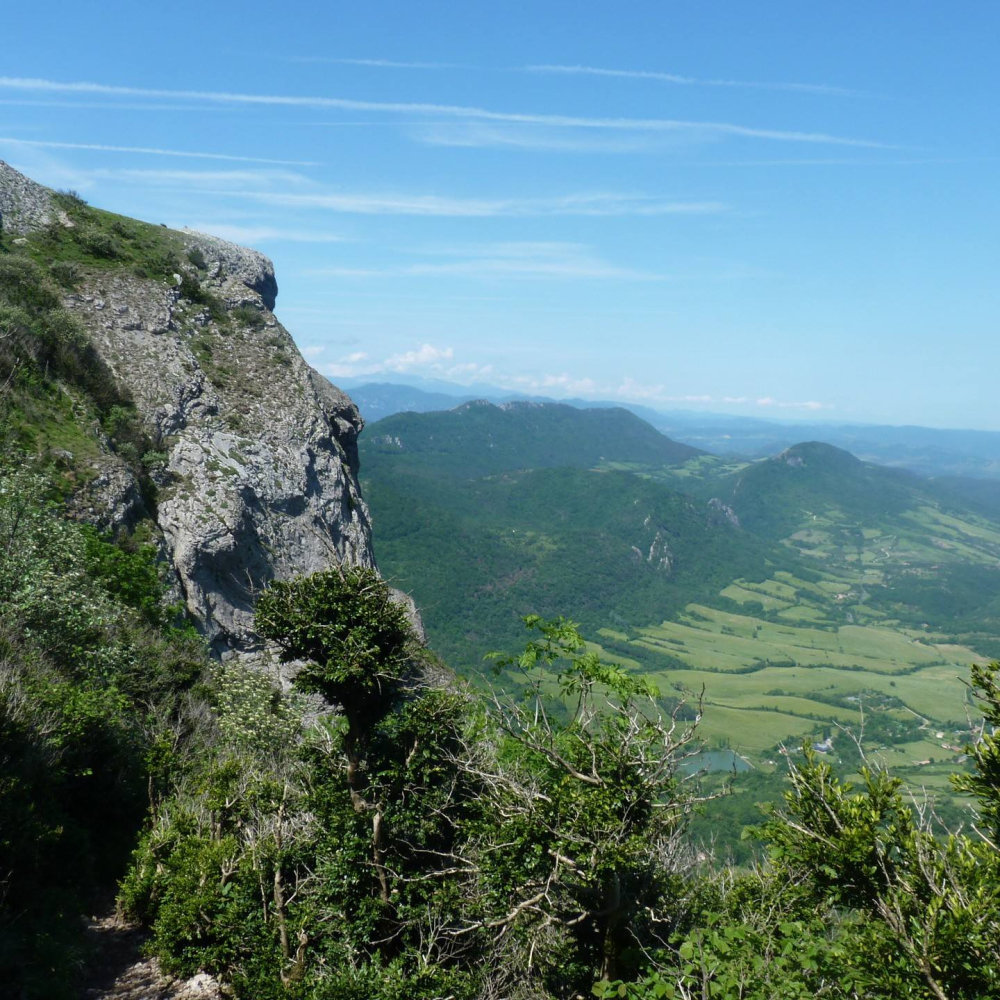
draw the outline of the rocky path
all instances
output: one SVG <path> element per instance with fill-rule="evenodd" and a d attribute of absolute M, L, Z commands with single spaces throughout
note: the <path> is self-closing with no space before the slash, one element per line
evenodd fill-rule
<path fill-rule="evenodd" d="M 170 979 L 162 975 L 156 959 L 143 957 L 141 948 L 146 936 L 140 929 L 122 922 L 113 914 L 92 918 L 88 924 L 88 936 L 92 944 L 94 957 L 87 970 L 83 986 L 79 994 L 81 1000 L 221 1000 L 222 995 L 213 977 L 201 974 L 185 981 Z"/>

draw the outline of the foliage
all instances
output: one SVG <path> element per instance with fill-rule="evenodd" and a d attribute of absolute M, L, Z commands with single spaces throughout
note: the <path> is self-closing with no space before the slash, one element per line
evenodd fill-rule
<path fill-rule="evenodd" d="M 735 879 L 723 875 L 723 886 L 694 929 L 676 938 L 646 979 L 598 983 L 595 996 L 635 998 L 725 996 L 764 998 L 821 996 L 969 1000 L 996 995 L 1000 985 L 1000 854 L 993 839 L 984 834 L 949 833 L 936 827 L 933 815 L 918 803 L 908 805 L 900 795 L 899 782 L 882 772 L 864 768 L 860 792 L 838 780 L 807 746 L 802 764 L 792 765 L 783 809 L 774 810 L 759 832 L 770 846 L 770 865 Z M 998 787 L 990 779 L 992 745 L 981 739 L 968 750 L 977 768 L 974 776 L 959 776 L 959 785 L 977 796 L 980 814 L 995 817 Z M 999 664 L 977 669 L 973 680 L 988 719 L 1000 711 Z"/>
<path fill-rule="evenodd" d="M 179 735 L 190 727 L 183 721 L 180 702 L 204 665 L 204 651 L 190 633 L 167 626 L 161 606 L 162 589 L 151 553 L 140 546 L 130 553 L 65 519 L 44 476 L 24 467 L 0 469 L 0 858 L 0 970 L 8 987 L 21 996 L 46 998 L 68 995 L 73 968 L 80 956 L 79 915 L 114 884 L 146 812 L 165 792 L 163 783 Z"/>
<path fill-rule="evenodd" d="M 490 712 L 461 690 L 426 689 L 403 668 L 411 637 L 406 620 L 380 580 L 365 571 L 333 571 L 269 588 L 258 600 L 257 619 L 290 658 L 310 657 L 294 682 L 299 689 L 336 694 L 345 717 L 316 715 L 307 702 L 283 696 L 264 676 L 222 666 L 215 676 L 216 740 L 158 815 L 135 855 L 121 898 L 128 911 L 152 923 L 156 954 L 178 974 L 208 968 L 225 976 L 241 996 L 267 997 L 287 990 L 313 997 L 452 997 L 576 995 L 604 968 L 637 969 L 636 942 L 650 944 L 685 911 L 683 880 L 691 860 L 679 840 L 687 792 L 675 776 L 687 737 L 660 713 L 652 690 L 583 650 L 579 634 L 569 622 L 528 621 L 538 635 L 516 659 L 530 674 L 540 663 L 561 664 L 564 693 L 579 706 L 572 721 L 532 721 L 546 699 L 534 688 L 526 705 L 495 701 Z M 593 724 L 596 702 L 618 708 L 605 724 Z"/>
<path fill-rule="evenodd" d="M 736 577 L 759 578 L 771 553 L 768 547 L 714 518 L 706 505 L 628 473 L 566 468 L 540 469 L 464 482 L 441 473 L 431 464 L 425 474 L 381 460 L 374 464 L 362 440 L 363 489 L 379 526 L 376 540 L 380 564 L 402 589 L 415 593 L 433 644 L 449 663 L 474 676 L 485 652 L 517 643 L 522 624 L 517 611 L 552 617 L 568 609 L 589 635 L 606 625 L 629 628 L 663 620 L 693 601 L 709 601 Z M 406 498 L 420 495 L 417 507 Z"/>
<path fill-rule="evenodd" d="M 99 271 L 115 268 L 128 267 L 156 280 L 172 282 L 174 274 L 181 270 L 179 262 L 183 244 L 180 236 L 168 229 L 113 214 L 90 206 L 70 192 L 55 195 L 55 202 L 65 214 L 65 218 L 55 220 L 42 230 L 29 234 L 27 251 L 37 261 L 47 264 L 70 264 Z"/>

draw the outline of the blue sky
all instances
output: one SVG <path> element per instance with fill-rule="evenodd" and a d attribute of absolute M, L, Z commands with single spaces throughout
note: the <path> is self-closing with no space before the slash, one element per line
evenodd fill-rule
<path fill-rule="evenodd" d="M 0 65 L 0 157 L 47 184 L 79 190 L 92 204 L 174 226 L 189 226 L 259 247 L 275 261 L 280 289 L 277 312 L 313 364 L 334 379 L 372 372 L 382 381 L 414 374 L 540 392 L 770 416 L 999 429 L 998 122 L 1000 7 L 992 4 L 709 2 L 260 3 L 41 3 L 5 10 Z"/>

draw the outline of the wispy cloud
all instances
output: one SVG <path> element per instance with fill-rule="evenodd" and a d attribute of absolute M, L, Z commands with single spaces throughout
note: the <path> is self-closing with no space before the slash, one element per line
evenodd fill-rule
<path fill-rule="evenodd" d="M 777 400 L 771 396 L 756 398 L 755 403 L 758 407 L 768 408 L 791 409 L 799 409 L 813 411 L 832 408 L 829 404 L 825 404 L 821 402 L 813 400 L 798 402 Z"/>
<path fill-rule="evenodd" d="M 219 190 L 207 193 L 243 197 L 269 205 L 330 210 L 335 212 L 374 215 L 402 215 L 454 217 L 605 216 L 645 216 L 717 214 L 726 210 L 724 203 L 713 201 L 668 201 L 645 195 L 614 193 L 584 193 L 541 198 L 476 199 L 431 195 L 344 193 L 311 193 Z"/>
<path fill-rule="evenodd" d="M 754 81 L 698 77 L 661 71 L 607 68 L 581 65 L 543 64 L 504 68 L 476 66 L 462 63 L 394 60 L 381 58 L 357 58 L 318 56 L 292 56 L 289 61 L 307 64 L 324 64 L 345 65 L 374 68 L 432 70 L 477 70 L 481 72 L 518 72 L 542 74 L 579 75 L 654 81 L 685 86 L 695 86 L 751 89 L 798 92 L 829 96 L 862 97 L 874 96 L 865 91 L 827 84 L 779 81 Z"/>
<path fill-rule="evenodd" d="M 439 347 L 426 343 L 417 349 L 392 355 L 384 361 L 383 365 L 386 369 L 401 373 L 409 371 L 416 368 L 421 369 L 437 365 L 445 361 L 450 361 L 455 355 L 452 347 Z"/>
<path fill-rule="evenodd" d="M 99 110 L 129 110 L 145 112 L 154 111 L 197 111 L 212 110 L 219 111 L 224 109 L 207 107 L 202 104 L 152 104 L 148 102 L 100 102 L 17 99 L 0 98 L 0 105 L 8 106 L 41 107 Z"/>
<path fill-rule="evenodd" d="M 290 57 L 289 61 L 298 63 L 311 64 L 334 64 L 378 68 L 432 70 L 460 69 L 473 68 L 464 64 L 445 62 L 402 61 L 374 58 L 350 58 L 306 55 Z"/>
<path fill-rule="evenodd" d="M 501 387 L 515 390 L 524 393 L 554 392 L 560 394 L 589 394 L 599 391 L 599 386 L 593 379 L 586 377 L 576 377 L 565 373 L 500 377 L 498 381 Z"/>
<path fill-rule="evenodd" d="M 418 251 L 421 255 L 441 257 L 445 259 L 407 264 L 385 269 L 368 269 L 333 267 L 317 269 L 314 274 L 353 279 L 396 277 L 457 277 L 488 279 L 533 279 L 580 280 L 614 279 L 638 281 L 665 280 L 664 276 L 611 263 L 597 256 L 589 246 L 573 243 L 508 242 L 461 246 L 450 248 L 428 248 Z"/>
<path fill-rule="evenodd" d="M 660 404 L 732 405 L 753 406 L 766 409 L 770 408 L 812 411 L 833 409 L 833 405 L 814 400 L 802 401 L 780 400 L 770 396 L 756 397 L 750 394 L 736 396 L 730 395 L 717 396 L 697 393 L 679 394 L 673 393 L 663 384 L 651 384 L 638 381 L 626 375 L 612 391 L 611 395 L 628 400 Z"/>
<path fill-rule="evenodd" d="M 519 68 L 524 72 L 546 74 L 575 75 L 586 75 L 607 78 L 616 78 L 657 81 L 676 85 L 792 91 L 822 95 L 858 97 L 872 95 L 852 89 L 824 84 L 789 82 L 769 82 L 700 78 L 658 71 L 616 69 L 577 65 L 529 65 Z"/>
<path fill-rule="evenodd" d="M 88 150 L 187 158 L 195 158 L 221 161 L 296 166 L 315 166 L 320 165 L 315 161 L 305 161 L 254 157 L 196 151 L 186 151 L 149 147 L 137 147 L 102 144 L 20 139 L 9 137 L 0 137 L 0 145 L 7 145 L 42 148 Z"/>
<path fill-rule="evenodd" d="M 661 147 L 661 137 L 644 134 L 629 136 L 601 134 L 595 131 L 537 126 L 489 124 L 473 122 L 435 122 L 414 125 L 409 128 L 410 137 L 426 145 L 457 148 L 501 148 L 558 152 L 607 153 L 617 154 L 640 152 Z"/>
<path fill-rule="evenodd" d="M 411 114 L 515 123 L 631 131 L 667 132 L 690 131 L 726 136 L 790 142 L 876 148 L 893 148 L 885 143 L 812 131 L 797 131 L 749 126 L 726 122 L 681 120 L 677 119 L 599 118 L 552 114 L 501 112 L 470 106 L 423 103 L 369 101 L 334 97 L 254 94 L 218 91 L 178 90 L 110 85 L 84 81 L 65 82 L 36 78 L 0 77 L 0 88 L 27 91 L 106 95 L 110 97 L 141 97 L 231 104 L 285 107 L 302 107 Z"/>
<path fill-rule="evenodd" d="M 183 228 L 194 231 L 207 234 L 244 245 L 252 245 L 273 242 L 316 243 L 326 243 L 345 242 L 347 238 L 338 234 L 327 232 L 252 225 L 246 226 L 221 222 L 195 222 Z"/>
<path fill-rule="evenodd" d="M 368 374 L 376 374 L 388 372 L 400 374 L 416 371 L 447 372 L 454 355 L 453 348 L 425 343 L 416 348 L 392 354 L 380 362 L 368 362 L 369 355 L 364 351 L 352 352 L 325 366 L 326 374 L 336 377 L 350 377 L 363 371 Z"/>
<path fill-rule="evenodd" d="M 835 409 L 831 404 L 810 400 L 801 402 L 780 400 L 768 396 L 756 397 L 752 394 L 722 396 L 693 392 L 679 392 L 663 383 L 649 383 L 627 376 L 614 381 L 561 371 L 514 373 L 495 369 L 493 364 L 459 359 L 451 346 L 424 342 L 418 346 L 391 354 L 380 361 L 374 360 L 364 351 L 351 352 L 322 367 L 329 376 L 342 377 L 420 373 L 448 379 L 464 386 L 487 380 L 494 385 L 514 393 L 551 395 L 560 398 L 569 396 L 629 402 L 641 402 L 648 405 L 709 407 L 726 405 L 753 408 L 795 410 L 811 412 Z M 321 348 L 309 348 L 310 355 L 320 354 Z"/>
<path fill-rule="evenodd" d="M 315 182 L 303 174 L 286 170 L 224 170 L 133 169 L 129 168 L 96 168 L 80 172 L 95 179 L 119 181 L 156 186 L 192 186 L 221 185 L 259 188 L 268 185 L 314 186 Z"/>

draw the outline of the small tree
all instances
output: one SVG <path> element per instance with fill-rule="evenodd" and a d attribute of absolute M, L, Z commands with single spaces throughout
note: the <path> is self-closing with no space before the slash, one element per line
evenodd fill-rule
<path fill-rule="evenodd" d="M 654 686 L 589 652 L 575 624 L 562 619 L 547 621 L 528 615 L 524 623 L 538 634 L 519 657 L 496 657 L 500 666 L 522 671 L 531 688 L 527 701 L 496 697 L 494 707 L 503 742 L 487 755 L 468 748 L 470 764 L 479 771 L 494 824 L 486 826 L 477 848 L 482 888 L 492 897 L 493 909 L 505 901 L 504 911 L 483 924 L 500 935 L 519 927 L 529 970 L 533 961 L 559 963 L 562 984 L 633 971 L 643 950 L 664 945 L 675 928 L 685 889 L 685 875 L 697 860 L 682 838 L 686 814 L 691 811 L 695 795 L 686 785 L 683 761 L 701 750 L 695 740 L 695 725 L 681 723 L 683 702 L 665 708 Z M 554 719 L 548 691 L 571 713 L 566 722 Z"/>
<path fill-rule="evenodd" d="M 365 759 L 373 731 L 390 711 L 414 649 L 415 637 L 404 608 L 393 600 L 388 586 L 374 570 L 337 568 L 287 582 L 275 582 L 259 597 L 254 618 L 258 634 L 278 644 L 283 661 L 305 660 L 293 683 L 302 690 L 321 693 L 328 701 L 341 707 L 347 722 L 343 748 L 348 760 L 346 780 L 355 811 L 373 813 L 373 853 L 384 902 L 388 900 L 389 886 L 383 860 L 385 852 L 384 807 L 364 796 Z"/>

